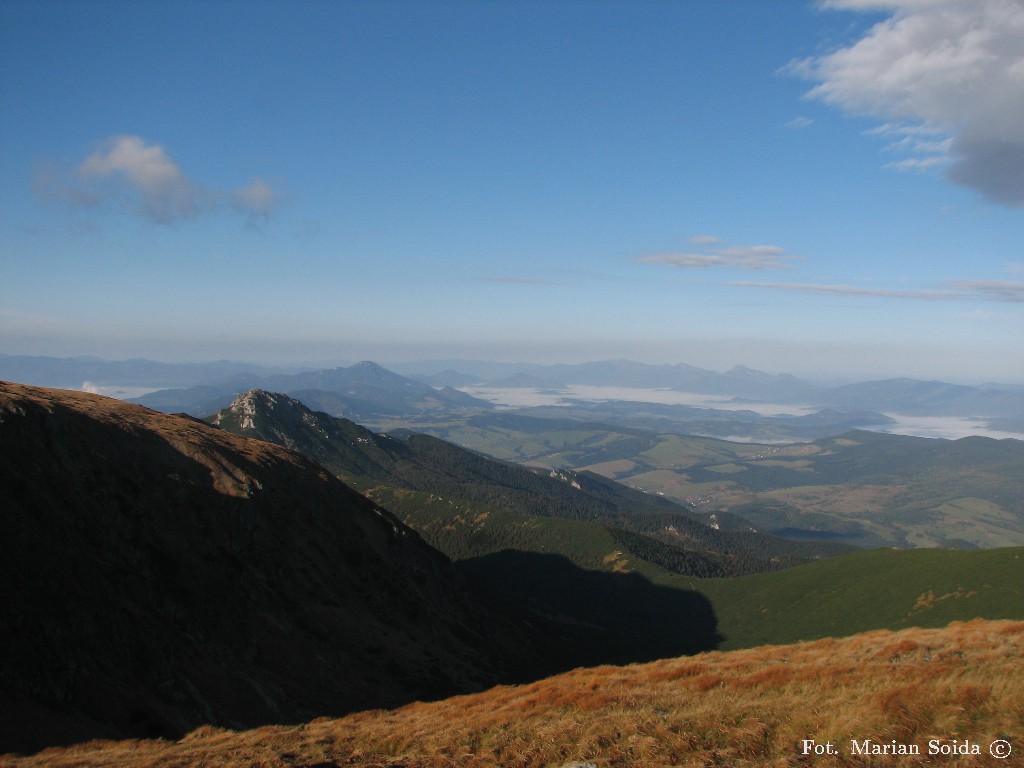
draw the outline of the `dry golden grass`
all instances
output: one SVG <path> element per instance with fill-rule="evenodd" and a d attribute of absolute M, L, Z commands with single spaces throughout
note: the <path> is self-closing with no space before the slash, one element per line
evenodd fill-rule
<path fill-rule="evenodd" d="M 846 638 L 701 655 L 630 666 L 582 669 L 527 685 L 499 687 L 483 693 L 389 711 L 364 712 L 339 719 L 321 719 L 296 727 L 273 726 L 238 733 L 204 726 L 176 743 L 161 741 L 93 742 L 24 758 L 0 758 L 3 768 L 70 768 L 77 766 L 144 768 L 251 766 L 255 768 L 361 766 L 538 768 L 590 762 L 597 766 L 887 766 L 954 765 L 958 767 L 1020 765 L 1024 744 L 1024 623 L 975 621 L 936 630 L 877 631 Z M 851 754 L 850 739 L 920 745 L 923 755 L 866 757 Z M 983 750 L 980 756 L 927 756 L 929 739 L 969 740 Z M 833 742 L 839 755 L 802 755 L 802 739 Z M 1017 752 L 1000 762 L 988 756 L 989 743 L 1006 738 Z"/>

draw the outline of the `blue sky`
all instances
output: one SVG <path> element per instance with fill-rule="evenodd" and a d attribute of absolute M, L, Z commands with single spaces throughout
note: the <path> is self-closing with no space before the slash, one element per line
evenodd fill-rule
<path fill-rule="evenodd" d="M 290 363 L 466 357 L 544 362 L 628 358 L 651 362 L 685 362 L 721 370 L 740 363 L 770 371 L 827 376 L 905 375 L 963 380 L 1024 380 L 1024 2 L 1017 0 L 582 2 L 62 2 L 10 0 L 0 5 L 0 261 L 0 349 L 2 353 Z"/>

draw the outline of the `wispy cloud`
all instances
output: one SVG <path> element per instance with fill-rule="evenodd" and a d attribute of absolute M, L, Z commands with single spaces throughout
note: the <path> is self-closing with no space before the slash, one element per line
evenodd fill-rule
<path fill-rule="evenodd" d="M 1024 58 L 1024 4 L 1018 0 L 832 0 L 824 4 L 837 9 L 892 12 L 890 17 L 872 27 L 858 42 L 825 55 L 790 63 L 789 70 L 818 82 L 808 95 L 852 113 L 872 116 L 886 121 L 878 133 L 943 137 L 937 140 L 900 142 L 898 149 L 914 156 L 904 162 L 890 163 L 890 167 L 911 170 L 946 166 L 946 176 L 955 183 L 975 189 L 995 203 L 1015 207 L 1024 207 Z"/>
<path fill-rule="evenodd" d="M 884 168 L 890 168 L 902 171 L 925 171 L 929 169 L 941 166 L 945 166 L 949 164 L 949 159 L 943 156 L 937 155 L 932 155 L 924 157 L 913 157 L 885 164 Z"/>
<path fill-rule="evenodd" d="M 785 127 L 793 129 L 803 129 L 808 127 L 814 123 L 813 119 L 803 116 L 799 116 L 783 124 Z"/>
<path fill-rule="evenodd" d="M 971 321 L 988 321 L 997 317 L 996 313 L 989 310 L 974 309 L 970 311 L 957 314 L 956 317 Z"/>
<path fill-rule="evenodd" d="M 506 284 L 527 285 L 571 285 L 567 282 L 542 279 L 515 277 L 484 277 L 479 279 L 484 282 L 489 282 Z"/>
<path fill-rule="evenodd" d="M 988 280 L 959 280 L 951 283 L 955 288 L 973 294 L 979 298 L 983 298 L 994 301 L 1024 303 L 1024 281 Z"/>
<path fill-rule="evenodd" d="M 78 164 L 69 165 L 50 162 L 37 169 L 34 190 L 42 198 L 63 200 L 79 207 L 94 207 L 113 204 L 154 223 L 169 224 L 216 209 L 229 199 L 234 209 L 251 219 L 269 217 L 279 202 L 279 194 L 266 182 L 258 178 L 246 186 L 233 190 L 210 188 L 188 177 L 161 145 L 149 143 L 139 136 L 117 135 L 102 141 L 99 148 Z"/>
<path fill-rule="evenodd" d="M 906 299 L 932 300 L 957 298 L 956 292 L 945 290 L 896 290 L 837 284 L 810 284 L 775 282 L 733 281 L 726 284 L 735 287 L 759 288 L 801 293 L 858 297 L 876 297 Z"/>
<path fill-rule="evenodd" d="M 233 204 L 235 208 L 249 219 L 250 223 L 260 220 L 267 220 L 280 203 L 280 194 L 263 179 L 254 179 L 249 185 L 235 190 L 231 194 Z"/>
<path fill-rule="evenodd" d="M 969 300 L 1015 302 L 1024 302 L 1024 282 L 993 280 L 984 281 L 974 280 L 957 280 L 946 283 L 947 287 L 936 289 L 901 290 L 838 284 L 818 284 L 746 281 L 732 281 L 724 284 L 729 286 L 766 289 L 799 293 L 853 297 L 869 297 L 931 301 L 952 300 Z"/>
<path fill-rule="evenodd" d="M 717 237 L 706 235 L 701 235 L 688 239 L 693 244 L 710 246 L 699 251 L 670 252 L 645 255 L 636 258 L 634 262 L 644 264 L 660 264 L 687 269 L 693 268 L 728 267 L 749 270 L 788 269 L 797 258 L 787 253 L 782 247 L 772 245 L 736 246 L 717 246 L 720 242 Z"/>

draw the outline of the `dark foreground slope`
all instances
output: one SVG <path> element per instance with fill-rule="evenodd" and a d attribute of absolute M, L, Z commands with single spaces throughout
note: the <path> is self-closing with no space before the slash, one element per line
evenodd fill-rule
<path fill-rule="evenodd" d="M 277 727 L 237 733 L 204 728 L 175 743 L 161 741 L 94 743 L 24 759 L 0 758 L 1 768 L 238 768 L 244 766 L 323 768 L 493 768 L 497 766 L 520 768 L 708 768 L 715 766 L 734 768 L 989 768 L 1021 765 L 1019 754 L 1024 736 L 1024 687 L 1019 684 L 1024 663 L 1024 623 L 978 621 L 930 630 L 879 631 L 842 639 L 661 660 L 650 664 L 577 670 L 528 685 L 508 687 L 427 704 L 413 704 L 396 711 L 359 713 L 337 720 L 324 719 L 298 727 Z M 871 747 L 902 746 L 902 753 L 885 754 Z"/>
<path fill-rule="evenodd" d="M 399 521 L 301 455 L 270 444 L 245 439 L 188 418 L 170 416 L 94 395 L 0 383 L 0 711 L 0 752 L 31 749 L 93 736 L 178 735 L 202 723 L 236 726 L 300 720 L 482 688 L 504 676 L 503 665 L 528 650 L 507 626 L 479 607 L 447 561 Z"/>

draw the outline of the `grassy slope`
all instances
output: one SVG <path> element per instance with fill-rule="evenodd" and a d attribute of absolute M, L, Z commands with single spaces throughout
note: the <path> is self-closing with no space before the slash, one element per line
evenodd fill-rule
<path fill-rule="evenodd" d="M 1024 739 L 1024 689 L 1019 683 L 1024 661 L 1024 623 L 978 621 L 940 629 L 869 633 L 850 638 L 663 660 L 643 665 L 581 669 L 537 682 L 388 711 L 373 711 L 295 726 L 278 726 L 237 733 L 204 727 L 176 743 L 162 741 L 94 742 L 23 759 L 0 757 L 2 768 L 133 768 L 336 767 L 475 768 L 543 768 L 583 762 L 598 768 L 629 766 L 694 768 L 715 765 L 742 768 L 811 765 L 827 768 L 867 765 L 878 767 L 945 764 L 966 768 L 1020 764 L 1017 753 L 1001 763 L 988 756 L 988 745 L 1003 738 L 1019 751 Z M 924 757 L 883 756 L 860 760 L 850 755 L 852 739 L 918 745 Z M 980 756 L 927 758 L 929 739 L 955 739 L 978 745 Z M 837 756 L 803 756 L 799 745 L 803 739 L 835 743 Z"/>
<path fill-rule="evenodd" d="M 907 550 L 882 549 L 839 557 L 776 572 L 731 579 L 687 580 L 687 584 L 710 599 L 717 615 L 719 633 L 725 637 L 723 648 L 736 648 L 852 634 L 878 628 L 898 629 L 913 626 L 934 627 L 974 617 L 1024 619 L 1024 547 L 969 552 L 937 549 Z"/>
<path fill-rule="evenodd" d="M 833 636 L 846 636 L 869 630 L 943 626 L 953 620 L 988 619 L 1024 619 L 1024 548 L 1006 548 L 971 552 L 939 549 L 903 550 L 881 549 L 847 555 L 774 572 L 729 579 L 695 579 L 674 574 L 635 554 L 601 524 L 521 515 L 483 508 L 427 494 L 378 488 L 370 496 L 400 514 L 430 542 L 457 560 L 508 548 L 526 552 L 563 554 L 583 569 L 638 573 L 657 585 L 698 592 L 710 600 L 724 640 L 721 647 L 731 649 Z M 469 539 L 462 528 L 475 530 L 472 548 L 461 551 Z"/>
<path fill-rule="evenodd" d="M 498 508 L 422 492 L 380 486 L 367 491 L 368 496 L 403 519 L 431 544 L 456 561 L 511 549 L 527 552 L 563 554 L 578 566 L 592 570 L 612 570 L 625 568 L 636 571 L 649 578 L 661 580 L 669 578 L 669 573 L 636 557 L 620 546 L 603 523 L 520 514 Z"/>
<path fill-rule="evenodd" d="M 506 550 L 563 555 L 581 569 L 638 574 L 657 584 L 677 586 L 682 582 L 672 581 L 680 574 L 695 576 L 728 576 L 761 571 L 768 565 L 766 560 L 735 553 L 728 554 L 696 548 L 686 549 L 686 541 L 676 545 L 632 532 L 601 521 L 578 520 L 518 513 L 500 507 L 431 493 L 384 486 L 363 488 L 368 497 L 395 514 L 433 546 L 455 561 L 497 553 Z"/>

